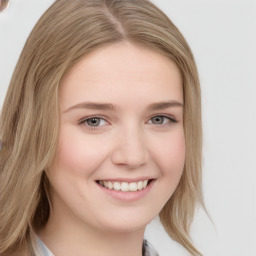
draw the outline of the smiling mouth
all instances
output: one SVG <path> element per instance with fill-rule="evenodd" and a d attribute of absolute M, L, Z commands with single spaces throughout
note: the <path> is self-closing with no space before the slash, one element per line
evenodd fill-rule
<path fill-rule="evenodd" d="M 96 182 L 101 185 L 103 187 L 112 190 L 126 192 L 134 192 L 139 191 L 144 189 L 151 183 L 152 179 L 147 179 L 149 180 L 144 180 L 136 182 L 126 182 L 110 181 L 106 181 L 100 180 Z"/>

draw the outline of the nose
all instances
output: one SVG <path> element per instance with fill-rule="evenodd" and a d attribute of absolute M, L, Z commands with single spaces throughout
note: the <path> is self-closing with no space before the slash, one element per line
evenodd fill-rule
<path fill-rule="evenodd" d="M 139 129 L 134 127 L 129 127 L 131 128 L 126 129 L 118 134 L 114 140 L 115 140 L 115 147 L 112 153 L 112 162 L 117 165 L 122 165 L 127 167 L 131 169 L 134 169 L 139 167 L 145 164 L 148 160 L 149 156 L 147 148 L 146 141 L 145 137 L 143 133 L 144 132 Z"/>

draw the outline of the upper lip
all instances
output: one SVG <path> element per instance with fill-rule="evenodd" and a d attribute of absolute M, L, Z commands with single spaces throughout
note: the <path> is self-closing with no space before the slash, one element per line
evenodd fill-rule
<path fill-rule="evenodd" d="M 133 182 L 137 182 L 147 180 L 153 180 L 154 178 L 147 176 L 143 176 L 145 177 L 131 178 L 113 178 L 99 179 L 96 181 L 105 181 L 120 182 L 126 182 L 130 183 Z"/>

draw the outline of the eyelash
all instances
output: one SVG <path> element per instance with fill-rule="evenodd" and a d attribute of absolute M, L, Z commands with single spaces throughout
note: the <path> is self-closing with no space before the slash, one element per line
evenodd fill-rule
<path fill-rule="evenodd" d="M 79 121 L 79 125 L 83 125 L 87 127 L 89 129 L 94 130 L 99 129 L 100 126 L 92 126 L 87 124 L 86 122 L 88 122 L 90 120 L 94 119 L 98 119 L 103 120 L 108 123 L 106 120 L 106 118 L 101 116 L 92 116 L 88 117 Z"/>
<path fill-rule="evenodd" d="M 79 121 L 79 125 L 85 125 L 88 129 L 95 130 L 100 128 L 102 126 L 95 126 L 89 125 L 85 122 L 95 119 L 99 120 L 97 119 L 103 120 L 107 123 L 109 122 L 105 120 L 107 119 L 106 118 L 101 116 L 90 116 L 92 117 L 88 117 Z M 168 119 L 168 121 L 161 124 L 154 124 L 158 126 L 165 125 L 171 123 L 177 123 L 177 121 L 174 117 L 167 115 L 163 115 L 163 114 L 161 115 L 155 115 L 149 118 L 150 121 L 151 119 L 151 124 L 153 124 L 152 121 L 152 119 L 158 117 L 166 119 Z"/>
<path fill-rule="evenodd" d="M 161 124 L 154 124 L 157 125 L 164 125 L 170 123 L 177 123 L 177 121 L 173 116 L 167 115 L 163 115 L 163 114 L 161 115 L 155 115 L 149 118 L 149 120 L 152 120 L 153 118 L 160 117 L 168 120 L 168 121 Z M 151 124 L 153 124 L 152 122 Z"/>

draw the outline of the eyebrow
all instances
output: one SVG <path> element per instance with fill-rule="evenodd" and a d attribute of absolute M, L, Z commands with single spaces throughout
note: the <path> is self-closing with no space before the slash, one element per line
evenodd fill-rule
<path fill-rule="evenodd" d="M 177 101 L 171 100 L 173 101 L 160 102 L 154 103 L 150 105 L 149 105 L 148 109 L 152 111 L 157 110 L 168 109 L 166 108 L 173 107 L 183 107 L 183 103 Z"/>
<path fill-rule="evenodd" d="M 78 109 L 85 109 L 102 110 L 108 110 L 112 111 L 117 109 L 117 107 L 112 104 L 108 103 L 100 103 L 88 102 L 84 102 L 73 106 L 64 111 L 64 113 L 65 113 L 71 110 Z"/>
<path fill-rule="evenodd" d="M 118 107 L 117 106 L 110 103 L 105 103 L 87 102 L 84 102 L 77 104 L 65 110 L 64 113 L 68 112 L 72 110 L 79 109 L 87 109 L 100 110 L 113 111 L 118 109 Z M 148 110 L 153 111 L 159 110 L 166 109 L 170 107 L 183 107 L 183 103 L 174 100 L 170 100 L 172 101 L 158 102 L 150 104 L 147 108 Z"/>

